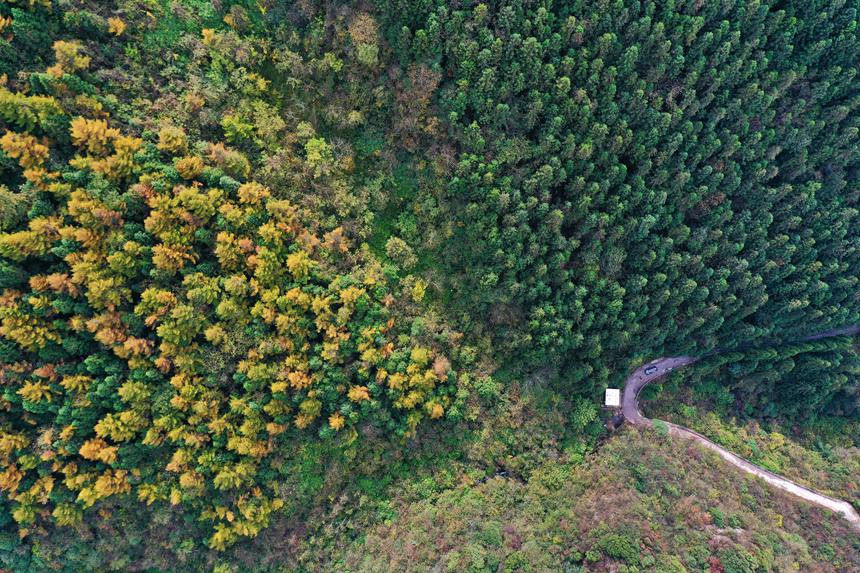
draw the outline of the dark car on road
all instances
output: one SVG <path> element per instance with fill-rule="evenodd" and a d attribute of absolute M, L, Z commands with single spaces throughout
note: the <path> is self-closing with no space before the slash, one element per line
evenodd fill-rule
<path fill-rule="evenodd" d="M 653 365 L 648 367 L 644 370 L 644 375 L 650 375 L 658 371 L 658 367 Z"/>

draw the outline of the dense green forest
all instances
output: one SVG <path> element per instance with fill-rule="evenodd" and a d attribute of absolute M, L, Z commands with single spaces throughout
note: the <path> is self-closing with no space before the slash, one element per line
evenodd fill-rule
<path fill-rule="evenodd" d="M 803 336 L 860 322 L 860 44 L 857 2 L 446 1 L 8 0 L 0 4 L 0 569 L 14 571 L 277 571 L 662 572 L 857 571 L 860 543 L 837 517 L 744 480 L 693 445 L 629 427 L 610 435 L 599 407 L 604 387 L 621 385 L 632 368 L 659 355 L 690 353 L 704 359 L 645 392 L 658 413 L 696 429 L 758 463 L 860 505 L 860 350 L 848 335 L 804 342 Z"/>
<path fill-rule="evenodd" d="M 856 8 L 841 2 L 586 2 L 478 4 L 468 10 L 453 10 L 447 3 L 407 2 L 385 4 L 384 13 L 396 15 L 387 32 L 402 56 L 439 66 L 451 80 L 441 88 L 440 109 L 460 150 L 445 191 L 457 220 L 451 250 L 457 285 L 503 348 L 529 364 L 562 363 L 568 383 L 577 387 L 599 386 L 615 374 L 610 366 L 632 355 L 703 350 L 769 337 L 789 337 L 857 321 L 857 237 L 850 232 L 857 222 L 858 107 Z"/>

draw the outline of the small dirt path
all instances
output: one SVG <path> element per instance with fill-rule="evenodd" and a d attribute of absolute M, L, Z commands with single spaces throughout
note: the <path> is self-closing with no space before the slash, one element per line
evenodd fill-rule
<path fill-rule="evenodd" d="M 724 460 L 747 473 L 757 476 L 773 486 L 810 502 L 839 513 L 849 521 L 856 530 L 860 531 L 860 513 L 848 502 L 830 497 L 771 472 L 749 461 L 738 456 L 693 430 L 667 422 L 663 422 L 668 427 L 670 435 L 691 439 L 721 456 Z M 676 357 L 661 357 L 639 367 L 633 371 L 626 381 L 622 398 L 622 412 L 626 420 L 634 426 L 645 427 L 653 427 L 653 421 L 645 417 L 639 409 L 639 394 L 645 386 L 665 376 L 673 370 L 695 363 L 700 358 L 691 356 L 678 356 Z M 860 333 L 860 324 L 826 331 L 803 338 L 801 342 L 837 336 L 852 336 Z"/>

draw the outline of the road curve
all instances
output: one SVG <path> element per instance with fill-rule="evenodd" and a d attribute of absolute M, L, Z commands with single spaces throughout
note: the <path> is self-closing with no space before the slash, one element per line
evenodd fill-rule
<path fill-rule="evenodd" d="M 817 505 L 824 507 L 840 514 L 847 519 L 856 530 L 860 531 L 860 513 L 848 502 L 827 496 L 769 471 L 730 452 L 702 435 L 687 428 L 664 421 L 671 435 L 694 440 L 703 446 L 714 451 L 727 462 L 750 474 L 757 476 L 773 486 Z M 638 401 L 641 390 L 649 384 L 667 375 L 672 370 L 695 363 L 700 358 L 691 356 L 679 356 L 675 357 L 662 357 L 641 366 L 632 372 L 625 383 L 622 399 L 622 412 L 625 419 L 634 426 L 645 427 L 653 427 L 653 421 L 645 417 L 640 411 Z M 860 333 L 860 326 L 852 326 L 819 333 L 802 339 L 802 341 L 815 340 L 832 336 L 853 335 Z"/>

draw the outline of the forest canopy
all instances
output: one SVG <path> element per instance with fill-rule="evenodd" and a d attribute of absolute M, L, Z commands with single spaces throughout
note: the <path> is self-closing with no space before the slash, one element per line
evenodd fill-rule
<path fill-rule="evenodd" d="M 375 257 L 341 221 L 316 219 L 286 194 L 254 180 L 248 151 L 276 144 L 274 131 L 287 126 L 261 117 L 255 126 L 238 113 L 222 116 L 223 140 L 206 141 L 173 122 L 133 136 L 111 112 L 119 103 L 91 76 L 93 59 L 82 42 L 56 39 L 51 66 L 0 85 L 0 111 L 5 182 L 4 234 L 0 235 L 0 356 L 3 382 L 0 486 L 5 496 L 5 521 L 11 516 L 22 535 L 49 519 L 60 526 L 76 526 L 89 508 L 112 496 L 130 495 L 146 505 L 157 503 L 188 506 L 212 526 L 208 546 L 220 550 L 267 527 L 270 514 L 286 505 L 277 488 L 282 444 L 314 439 L 355 441 L 356 425 L 367 419 L 394 435 L 411 436 L 421 420 L 443 418 L 453 402 L 455 375 L 441 341 L 421 335 L 420 308 L 426 286 L 420 279 L 401 280 L 399 268 Z M 349 157 L 335 157 L 331 144 L 306 121 L 298 123 L 292 143 L 277 141 L 287 178 L 299 186 L 349 187 Z M 201 48 L 221 58 L 231 35 L 203 29 Z M 268 80 L 245 69 L 247 90 L 265 96 Z M 123 19 L 110 17 L 106 33 L 121 37 L 126 29 Z M 241 100 L 256 113 L 273 114 L 263 99 Z M 29 9 L 50 20 L 50 4 Z M 96 14 L 68 12 L 64 16 L 92 17 Z"/>
<path fill-rule="evenodd" d="M 388 37 L 402 57 L 441 67 L 449 80 L 440 89 L 440 107 L 461 152 L 445 190 L 457 221 L 450 251 L 460 290 L 473 308 L 490 315 L 490 331 L 503 348 L 532 364 L 561 363 L 573 388 L 599 387 L 611 377 L 624 375 L 609 368 L 617 360 L 668 352 L 677 354 L 776 338 L 788 338 L 858 321 L 857 256 L 858 143 L 857 6 L 842 2 L 502 2 L 453 9 L 447 2 L 380 2 L 389 16 Z"/>
<path fill-rule="evenodd" d="M 687 418 L 708 406 L 708 427 L 721 430 L 734 423 L 772 425 L 811 448 L 845 447 L 829 481 L 850 494 L 860 486 L 843 475 L 854 464 L 860 402 L 860 357 L 852 336 L 805 340 L 811 334 L 860 323 L 860 98 L 858 4 L 841 0 L 797 2 L 373 0 L 359 3 L 270 0 L 11 0 L 0 4 L 0 566 L 16 570 L 322 570 L 377 567 L 392 548 L 382 535 L 401 514 L 406 524 L 451 505 L 452 531 L 461 529 L 458 499 L 494 491 L 583 495 L 580 485 L 559 486 L 562 472 L 576 481 L 632 458 L 606 432 L 598 405 L 605 387 L 621 385 L 632 368 L 659 355 L 705 356 L 689 373 L 673 375 L 661 390 L 697 403 L 660 407 Z M 527 571 L 538 554 L 571 571 L 775 570 L 774 546 L 807 532 L 800 517 L 770 536 L 707 547 L 704 532 L 726 521 L 698 507 L 679 508 L 698 533 L 668 545 L 639 525 L 578 535 L 590 526 L 583 503 L 563 511 L 565 549 L 545 551 L 534 514 L 553 511 L 530 500 L 524 527 L 533 546 L 505 528 L 484 553 L 458 548 L 443 558 L 421 548 L 421 559 L 457 571 Z M 798 545 L 797 563 L 860 563 L 846 542 L 830 546 L 813 536 Z M 768 528 L 745 504 L 721 503 L 757 532 Z M 683 468 L 679 460 L 659 461 L 653 437 L 626 436 L 658 464 Z M 679 476 L 667 498 L 705 486 Z M 633 468 L 639 493 L 660 473 Z M 588 458 L 605 445 L 609 461 Z M 520 497 L 497 505 L 510 514 Z"/>

